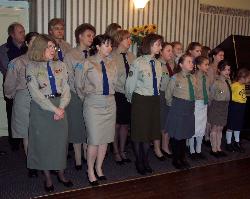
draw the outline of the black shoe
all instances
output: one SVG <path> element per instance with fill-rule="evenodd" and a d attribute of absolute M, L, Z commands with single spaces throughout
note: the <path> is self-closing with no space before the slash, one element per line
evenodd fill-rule
<path fill-rule="evenodd" d="M 191 160 L 197 160 L 197 154 L 195 153 L 190 153 L 189 156 Z"/>
<path fill-rule="evenodd" d="M 181 161 L 173 161 L 172 164 L 176 169 L 180 170 L 184 169 L 183 165 L 179 162 Z"/>
<path fill-rule="evenodd" d="M 168 158 L 172 158 L 172 154 L 170 154 L 166 152 L 163 150 L 161 150 L 161 151 L 164 156 Z"/>
<path fill-rule="evenodd" d="M 37 178 L 38 176 L 38 174 L 37 170 L 33 169 L 28 169 L 28 177 L 31 178 Z"/>
<path fill-rule="evenodd" d="M 57 179 L 59 183 L 61 183 L 66 187 L 72 187 L 73 185 L 72 181 L 68 180 L 69 181 L 62 181 L 58 175 L 57 178 Z"/>
<path fill-rule="evenodd" d="M 75 169 L 78 171 L 82 170 L 82 165 L 75 165 Z"/>
<path fill-rule="evenodd" d="M 121 152 L 121 157 L 123 162 L 126 163 L 131 163 L 132 161 L 126 156 L 126 152 Z"/>
<path fill-rule="evenodd" d="M 143 165 L 138 163 L 135 163 L 136 168 L 137 172 L 141 175 L 145 175 L 146 173 L 146 171 Z"/>
<path fill-rule="evenodd" d="M 143 167 L 145 168 L 145 172 L 148 173 L 153 173 L 153 169 L 148 165 L 148 166 Z"/>
<path fill-rule="evenodd" d="M 235 150 L 235 149 L 232 144 L 226 144 L 226 151 L 230 152 L 234 152 Z"/>
<path fill-rule="evenodd" d="M 223 151 L 218 151 L 219 158 L 220 157 L 226 157 L 228 155 Z"/>
<path fill-rule="evenodd" d="M 215 157 L 218 158 L 220 157 L 218 153 L 219 152 L 210 151 L 210 154 Z"/>
<path fill-rule="evenodd" d="M 207 159 L 205 155 L 202 153 L 196 153 L 197 160 L 198 159 L 203 160 Z"/>
<path fill-rule="evenodd" d="M 88 179 L 89 184 L 92 186 L 98 186 L 99 184 L 98 180 L 92 181 L 92 182 Z"/>
<path fill-rule="evenodd" d="M 191 167 L 189 163 L 185 160 L 183 159 L 184 160 L 180 160 L 180 161 L 182 165 L 185 169 L 190 169 Z"/>
<path fill-rule="evenodd" d="M 233 146 L 235 148 L 235 152 L 236 151 L 240 153 L 245 153 L 245 149 L 241 146 L 239 142 L 235 142 Z"/>
<path fill-rule="evenodd" d="M 160 161 L 165 161 L 166 159 L 164 155 L 160 157 L 155 154 L 155 157 Z"/>
<path fill-rule="evenodd" d="M 106 176 L 102 175 L 104 176 L 99 176 L 94 168 L 94 173 L 98 180 L 102 181 L 107 180 Z"/>
<path fill-rule="evenodd" d="M 51 186 L 47 186 L 45 181 L 44 184 L 44 188 L 46 192 L 50 193 L 54 191 L 54 188 L 53 183 Z"/>

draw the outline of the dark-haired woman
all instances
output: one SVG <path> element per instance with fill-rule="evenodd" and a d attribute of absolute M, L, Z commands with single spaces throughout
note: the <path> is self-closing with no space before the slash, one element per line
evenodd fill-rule
<path fill-rule="evenodd" d="M 91 24 L 85 23 L 78 26 L 75 31 L 75 37 L 77 45 L 76 47 L 69 50 L 66 54 L 64 58 L 64 63 L 66 63 L 69 77 L 69 84 L 71 92 L 71 100 L 69 104 L 66 109 L 68 122 L 69 132 L 69 143 L 73 143 L 74 150 L 75 154 L 75 169 L 79 171 L 82 169 L 82 160 L 81 162 L 82 154 L 82 145 L 84 152 L 84 158 L 86 158 L 86 133 L 82 113 L 82 106 L 83 102 L 77 94 L 75 86 L 75 69 L 81 67 L 83 65 L 84 61 L 89 55 L 89 48 L 92 44 L 96 31 L 94 27 Z"/>
<path fill-rule="evenodd" d="M 162 72 L 161 64 L 155 57 L 155 55 L 159 54 L 162 47 L 161 45 L 163 40 L 162 36 L 155 34 L 149 34 L 143 39 L 142 46 L 142 51 L 143 55 L 137 58 L 132 64 L 130 70 L 129 75 L 126 82 L 126 88 L 125 90 L 128 101 L 131 102 L 131 138 L 134 145 L 134 149 L 136 157 L 136 168 L 139 174 L 152 173 L 152 169 L 149 164 L 148 157 L 150 142 L 156 140 L 160 140 L 161 136 L 160 121 L 160 101 L 159 90 Z"/>
<path fill-rule="evenodd" d="M 98 180 L 107 180 L 102 169 L 103 160 L 104 160 L 107 148 L 107 144 L 114 141 L 115 131 L 116 111 L 116 107 L 114 95 L 114 89 L 117 78 L 117 71 L 115 62 L 109 58 L 109 56 L 112 50 L 111 39 L 108 35 L 99 35 L 94 38 L 90 52 L 92 56 L 91 56 L 86 60 L 83 69 L 77 68 L 75 73 L 76 79 L 76 85 L 77 93 L 83 95 L 79 97 L 84 99 L 83 112 L 87 134 L 87 142 L 88 146 L 87 151 L 88 178 L 91 185 L 94 186 L 99 184 Z"/>

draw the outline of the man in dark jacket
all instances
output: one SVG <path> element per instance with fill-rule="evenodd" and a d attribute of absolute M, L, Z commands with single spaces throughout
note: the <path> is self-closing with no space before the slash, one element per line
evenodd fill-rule
<path fill-rule="evenodd" d="M 5 76 L 7 71 L 8 63 L 15 58 L 20 56 L 26 53 L 27 51 L 27 47 L 25 44 L 25 30 L 23 26 L 19 23 L 16 22 L 11 24 L 8 28 L 8 35 L 9 35 L 6 43 L 1 46 L 0 47 L 0 70 L 3 75 L 4 80 L 5 80 Z M 20 141 L 19 139 L 14 139 L 12 138 L 11 127 L 11 117 L 12 111 L 13 99 L 9 99 L 5 97 L 6 104 L 6 108 L 8 124 L 9 141 L 13 150 L 17 150 L 19 149 Z"/>

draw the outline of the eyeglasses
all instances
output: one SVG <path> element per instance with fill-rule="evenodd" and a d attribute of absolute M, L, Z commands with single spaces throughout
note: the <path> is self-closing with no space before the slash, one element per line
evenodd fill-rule
<path fill-rule="evenodd" d="M 56 52 L 57 48 L 55 45 L 48 45 L 47 49 L 51 50 L 55 50 Z"/>

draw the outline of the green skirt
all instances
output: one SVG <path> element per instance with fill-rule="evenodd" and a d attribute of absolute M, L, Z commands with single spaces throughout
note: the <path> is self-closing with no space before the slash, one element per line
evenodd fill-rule
<path fill-rule="evenodd" d="M 54 113 L 49 111 L 43 110 L 37 103 L 32 100 L 30 107 L 30 117 L 29 140 L 27 162 L 27 167 L 31 169 L 44 170 L 62 170 L 66 168 L 66 163 L 68 139 L 68 128 L 66 112 L 63 119 L 56 121 L 54 119 Z M 60 98 L 50 99 L 53 104 L 58 107 L 60 102 Z"/>
<path fill-rule="evenodd" d="M 132 97 L 131 118 L 131 138 L 133 141 L 142 142 L 148 142 L 159 139 L 161 138 L 160 119 L 160 96 L 143 96 L 136 93 L 134 93 Z"/>

